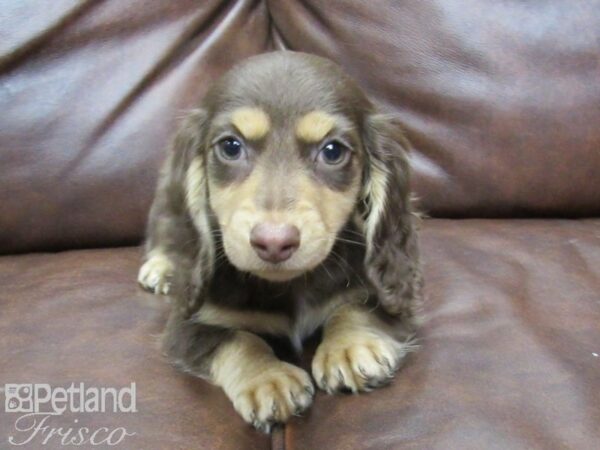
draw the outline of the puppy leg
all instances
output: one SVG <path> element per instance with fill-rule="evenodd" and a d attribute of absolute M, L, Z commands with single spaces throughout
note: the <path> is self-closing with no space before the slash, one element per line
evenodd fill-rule
<path fill-rule="evenodd" d="M 197 318 L 187 318 L 176 309 L 171 312 L 167 325 L 163 343 L 165 351 L 175 365 L 184 371 L 206 379 L 221 387 L 232 402 L 234 407 L 246 422 L 265 432 L 269 432 L 273 424 L 285 422 L 293 415 L 300 413 L 310 406 L 315 391 L 308 372 L 278 359 L 271 348 L 264 340 L 249 332 L 229 329 L 224 327 L 200 323 Z"/>
<path fill-rule="evenodd" d="M 261 431 L 269 432 L 273 424 L 286 422 L 292 415 L 298 415 L 310 406 L 315 391 L 308 373 L 294 365 L 278 360 L 269 346 L 261 338 L 248 332 L 238 331 L 233 338 L 218 349 L 211 364 L 211 373 L 213 381 L 222 388 L 233 403 L 234 407 L 245 420 Z"/>
<path fill-rule="evenodd" d="M 178 155 L 172 154 L 167 161 L 159 179 L 156 195 L 150 212 L 148 224 L 145 261 L 138 272 L 138 281 L 141 286 L 152 292 L 165 295 L 170 293 L 176 271 L 183 281 L 188 275 L 184 272 L 192 266 L 194 258 L 200 244 L 198 234 L 193 225 L 186 208 L 183 188 L 181 171 L 175 168 L 178 163 Z"/>
<path fill-rule="evenodd" d="M 148 229 L 148 238 L 146 244 L 146 254 L 145 261 L 138 272 L 138 283 L 147 290 L 159 294 L 166 295 L 170 293 L 176 270 L 183 281 L 187 278 L 185 274 L 192 267 L 194 255 L 198 245 L 198 236 L 184 215 L 179 215 L 172 211 L 169 205 L 166 205 L 161 197 L 164 194 L 160 193 L 151 211 Z"/>
<path fill-rule="evenodd" d="M 400 363 L 407 352 L 414 350 L 414 346 L 407 342 L 401 342 L 394 337 L 393 330 L 372 312 L 362 305 L 347 304 L 336 309 L 328 319 L 324 327 L 323 340 L 318 348 L 312 363 L 312 373 L 318 386 L 329 393 L 347 389 L 353 392 L 368 391 L 386 383 L 392 378 Z"/>

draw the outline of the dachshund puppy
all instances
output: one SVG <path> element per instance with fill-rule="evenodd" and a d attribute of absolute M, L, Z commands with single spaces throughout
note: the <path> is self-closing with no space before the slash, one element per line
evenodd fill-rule
<path fill-rule="evenodd" d="M 310 406 L 315 389 L 308 372 L 278 358 L 269 343 L 270 338 L 287 339 L 299 352 L 304 339 L 322 328 L 322 340 L 312 361 L 312 375 L 317 386 L 331 394 L 338 391 L 366 392 L 389 381 L 411 346 L 422 283 L 415 228 L 416 218 L 412 211 L 409 192 L 409 169 L 404 149 L 407 145 L 398 127 L 376 110 L 356 84 L 331 61 L 312 55 L 286 51 L 255 56 L 234 67 L 213 86 L 198 109 L 187 117 L 176 137 L 161 174 L 148 225 L 145 262 L 139 271 L 139 282 L 145 288 L 170 297 L 172 305 L 163 340 L 164 350 L 176 366 L 189 373 L 204 378 L 221 387 L 245 420 L 264 432 Z"/>

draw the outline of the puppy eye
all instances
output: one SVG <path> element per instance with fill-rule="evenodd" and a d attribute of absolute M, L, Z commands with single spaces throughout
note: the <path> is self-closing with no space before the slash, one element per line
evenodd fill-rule
<path fill-rule="evenodd" d="M 220 140 L 217 144 L 217 152 L 219 157 L 223 159 L 228 161 L 232 161 L 239 160 L 243 154 L 243 146 L 241 142 L 235 138 L 231 137 Z"/>
<path fill-rule="evenodd" d="M 344 163 L 349 159 L 350 153 L 349 149 L 343 144 L 337 141 L 332 141 L 325 144 L 321 149 L 318 156 L 318 160 L 328 165 L 340 165 Z"/>

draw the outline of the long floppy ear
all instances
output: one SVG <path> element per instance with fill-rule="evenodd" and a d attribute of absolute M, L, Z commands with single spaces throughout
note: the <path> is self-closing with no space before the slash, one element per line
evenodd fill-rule
<path fill-rule="evenodd" d="M 185 177 L 185 193 L 187 210 L 198 234 L 197 249 L 194 265 L 190 274 L 187 296 L 189 310 L 193 312 L 200 307 L 204 296 L 204 290 L 207 286 L 206 281 L 212 278 L 215 260 L 215 249 L 214 236 L 211 230 L 206 166 L 207 150 L 206 136 L 208 119 L 207 114 L 204 110 L 194 110 L 188 118 L 181 131 L 181 139 L 187 150 L 189 160 Z"/>
<path fill-rule="evenodd" d="M 172 286 L 170 297 L 183 314 L 191 314 L 199 305 L 206 280 L 211 278 L 214 261 L 214 243 L 208 219 L 208 209 L 204 143 L 207 123 L 207 114 L 204 110 L 198 109 L 192 111 L 183 121 L 172 142 L 171 149 L 161 171 L 155 198 L 150 214 L 146 252 L 150 255 L 156 249 L 164 253 L 173 263 Z"/>
<path fill-rule="evenodd" d="M 389 314 L 407 319 L 407 324 L 414 324 L 415 315 L 422 299 L 422 279 L 416 230 L 418 218 L 412 209 L 409 185 L 409 165 L 405 151 L 408 147 L 408 143 L 399 126 L 385 115 L 373 114 L 366 118 L 365 131 L 365 145 L 367 157 L 363 179 L 362 203 L 363 209 L 363 226 L 366 244 L 365 269 L 367 276 L 376 290 L 379 302 Z"/>

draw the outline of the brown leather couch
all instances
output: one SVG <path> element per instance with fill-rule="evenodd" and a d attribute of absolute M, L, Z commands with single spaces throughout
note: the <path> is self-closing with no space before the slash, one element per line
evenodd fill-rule
<path fill-rule="evenodd" d="M 138 413 L 68 413 L 52 418 L 52 427 L 124 427 L 135 434 L 115 448 L 136 449 L 600 449 L 600 2 L 596 0 L 387 0 L 239 0 L 235 1 L 199 0 L 22 0 L 2 3 L 0 16 L 0 251 L 0 383 L 47 383 L 57 387 L 83 382 L 90 386 L 124 386 L 136 381 Z M 391 386 L 364 396 L 318 394 L 311 411 L 268 436 L 257 433 L 243 423 L 219 389 L 169 368 L 157 349 L 156 338 L 164 323 L 166 307 L 161 299 L 140 291 L 135 282 L 140 256 L 140 242 L 159 167 L 178 118 L 200 98 L 213 78 L 244 57 L 282 47 L 325 55 L 341 63 L 377 101 L 401 117 L 413 146 L 414 187 L 428 216 L 421 231 L 427 298 L 420 352 L 412 355 Z M 16 414 L 0 410 L 0 449 L 11 448 L 8 437 L 24 435 L 15 429 Z M 43 447 L 39 438 L 22 448 L 63 448 L 55 438 Z"/>

